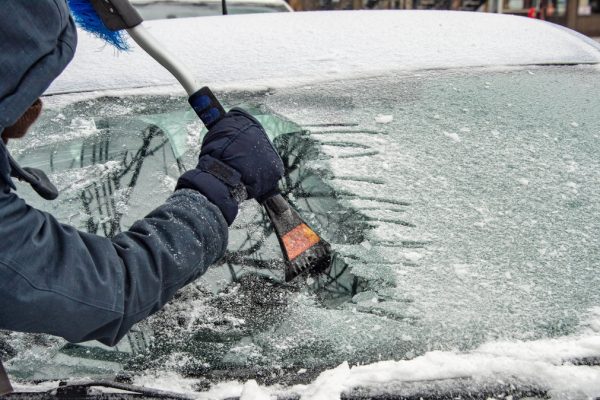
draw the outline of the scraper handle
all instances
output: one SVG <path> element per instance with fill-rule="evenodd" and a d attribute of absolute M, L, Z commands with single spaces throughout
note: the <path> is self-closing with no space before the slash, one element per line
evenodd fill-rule
<path fill-rule="evenodd" d="M 188 100 L 190 104 L 198 116 L 209 130 L 219 121 L 224 117 L 226 113 L 223 107 L 209 88 L 205 86 L 190 96 Z"/>

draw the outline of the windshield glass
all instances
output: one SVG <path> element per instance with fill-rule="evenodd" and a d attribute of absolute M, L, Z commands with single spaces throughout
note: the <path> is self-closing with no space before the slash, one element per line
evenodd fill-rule
<path fill-rule="evenodd" d="M 216 1 L 191 3 L 191 2 L 178 3 L 170 2 L 142 3 L 134 5 L 144 20 L 180 18 L 221 15 L 223 14 L 222 6 L 221 2 Z M 285 12 L 290 11 L 282 4 L 270 4 L 247 2 L 227 1 L 227 10 L 229 14 L 247 14 L 277 12 Z"/>
<path fill-rule="evenodd" d="M 1 332 L 0 349 L 7 356 L 9 373 L 24 380 L 113 375 L 127 371 L 135 376 L 156 370 L 201 379 L 205 388 L 220 380 L 257 379 L 265 384 L 309 382 L 324 370 L 344 363 L 365 364 L 386 360 L 410 360 L 437 350 L 449 355 L 485 351 L 515 358 L 522 340 L 526 348 L 547 339 L 562 338 L 559 356 L 550 344 L 544 351 L 527 353 L 534 362 L 589 363 L 600 356 L 600 299 L 598 265 L 600 258 L 600 167 L 599 70 L 594 67 L 534 67 L 527 69 L 440 71 L 385 76 L 260 92 L 233 92 L 219 94 L 227 105 L 242 104 L 262 121 L 286 163 L 287 175 L 282 182 L 282 192 L 317 231 L 331 243 L 336 253 L 331 269 L 318 278 L 303 278 L 286 285 L 278 244 L 263 210 L 254 202 L 245 202 L 231 232 L 229 249 L 224 259 L 177 296 L 165 309 L 137 327 L 114 350 L 95 343 L 70 345 L 57 338 Z M 31 135 L 11 148 L 22 165 L 45 169 L 62 192 L 54 204 L 40 200 L 22 185 L 19 193 L 65 222 L 89 232 L 112 236 L 158 205 L 168 196 L 181 172 L 193 167 L 204 130 L 182 97 L 132 97 L 100 98 L 48 110 Z M 490 375 L 516 385 L 533 382 L 544 390 L 558 384 L 536 370 L 523 378 L 513 367 L 500 371 L 486 364 Z M 452 374 L 456 358 L 450 357 L 446 367 L 428 365 L 431 379 L 463 378 Z M 569 379 L 585 379 L 591 370 L 582 368 Z M 594 344 L 582 350 L 570 343 L 581 339 Z"/>

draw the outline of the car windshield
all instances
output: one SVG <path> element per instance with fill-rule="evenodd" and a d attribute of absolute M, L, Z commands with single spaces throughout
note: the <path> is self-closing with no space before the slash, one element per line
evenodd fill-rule
<path fill-rule="evenodd" d="M 166 19 L 173 18 L 181 18 L 222 15 L 223 13 L 221 2 L 213 1 L 204 2 L 200 1 L 195 3 L 189 2 L 184 2 L 180 3 L 168 1 L 168 2 L 141 3 L 134 5 L 144 20 Z M 227 4 L 227 10 L 229 14 L 248 14 L 278 12 L 285 12 L 290 11 L 282 4 L 276 4 L 262 3 L 249 1 L 245 2 L 235 1 L 229 1 Z"/>
<path fill-rule="evenodd" d="M 546 66 L 525 68 L 447 70 L 396 74 L 264 91 L 218 93 L 228 106 L 242 104 L 263 123 L 284 161 L 288 173 L 281 183 L 282 192 L 314 228 L 331 243 L 336 253 L 331 268 L 320 276 L 284 283 L 281 253 L 264 211 L 254 202 L 245 202 L 231 231 L 228 253 L 199 280 L 182 290 L 164 310 L 137 326 L 114 350 L 92 342 L 78 345 L 42 335 L 0 332 L 0 345 L 12 375 L 26 381 L 84 376 L 103 377 L 126 373 L 139 377 L 157 371 L 198 380 L 200 390 L 217 381 L 255 379 L 264 384 L 310 382 L 323 371 L 347 362 L 353 366 L 388 360 L 414 360 L 414 369 L 427 368 L 427 381 L 466 378 L 461 356 L 493 382 L 561 390 L 563 382 L 548 372 L 566 362 L 583 366 L 567 373 L 573 388 L 596 372 L 584 365 L 600 358 L 600 273 L 600 125 L 599 68 L 592 66 Z M 17 190 L 36 206 L 85 231 L 111 237 L 161 203 L 172 190 L 179 173 L 193 167 L 204 130 L 181 96 L 127 96 L 53 102 L 28 138 L 10 145 L 20 164 L 45 169 L 62 192 L 57 202 L 43 202 L 22 185 Z M 504 360 L 501 368 L 478 357 L 493 353 Z M 361 377 L 355 384 L 378 382 Z"/>

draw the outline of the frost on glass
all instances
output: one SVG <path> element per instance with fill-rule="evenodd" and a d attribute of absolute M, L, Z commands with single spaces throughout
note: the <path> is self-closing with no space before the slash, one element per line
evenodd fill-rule
<path fill-rule="evenodd" d="M 494 340 L 518 341 L 558 337 L 579 332 L 594 306 L 600 305 L 599 280 L 600 122 L 597 117 L 599 76 L 597 69 L 578 67 L 544 67 L 528 69 L 445 71 L 364 79 L 255 93 L 225 93 L 228 104 L 244 102 L 265 127 L 281 154 L 288 172 L 281 186 L 283 193 L 336 249 L 335 263 L 328 275 L 284 284 L 280 251 L 263 211 L 253 202 L 245 202 L 231 232 L 228 253 L 202 278 L 185 289 L 164 310 L 140 325 L 114 350 L 94 344 L 72 345 L 41 335 L 3 334 L 0 338 L 11 349 L 9 369 L 23 378 L 76 374 L 88 376 L 152 370 L 171 371 L 212 381 L 224 379 L 257 379 L 267 383 L 309 381 L 321 371 L 342 364 L 411 359 L 432 350 L 467 351 Z M 181 171 L 192 167 L 204 131 L 180 98 L 144 97 L 119 99 L 103 98 L 48 112 L 29 139 L 13 149 L 23 164 L 46 169 L 62 191 L 59 203 L 33 202 L 81 229 L 109 236 L 125 228 L 167 197 Z"/>
<path fill-rule="evenodd" d="M 391 334 L 373 335 L 376 339 L 363 341 L 367 345 L 382 340 L 377 349 L 390 352 L 382 357 L 411 357 L 429 350 L 469 349 L 485 341 L 497 339 L 531 339 L 557 336 L 577 331 L 579 323 L 599 301 L 598 283 L 599 177 L 598 161 L 600 126 L 596 111 L 600 101 L 595 90 L 600 79 L 596 69 L 537 68 L 528 70 L 440 72 L 360 80 L 295 90 L 271 96 L 267 104 L 304 126 L 330 124 L 311 131 L 329 157 L 331 184 L 337 191 L 349 193 L 343 198 L 370 219 L 372 226 L 360 246 L 338 246 L 339 251 L 352 259 L 351 270 L 359 276 L 380 272 L 393 280 L 392 288 L 377 284 L 374 291 L 381 296 L 373 303 L 387 311 L 385 327 L 390 327 L 390 310 L 407 317 Z M 344 326 L 350 330 L 359 318 L 352 318 Z"/>

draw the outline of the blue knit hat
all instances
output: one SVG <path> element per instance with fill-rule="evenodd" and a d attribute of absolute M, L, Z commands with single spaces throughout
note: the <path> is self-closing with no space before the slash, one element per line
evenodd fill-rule
<path fill-rule="evenodd" d="M 37 0 L 33 1 L 13 0 L 4 0 L 2 4 L 2 13 L 0 13 L 0 132 L 6 127 L 12 126 L 42 94 L 73 58 L 77 42 L 76 29 L 65 0 Z M 0 143 L 0 180 L 11 185 L 6 150 L 3 143 Z"/>
<path fill-rule="evenodd" d="M 69 10 L 64 0 L 38 0 L 32 1 L 8 0 L 2 2 L 2 13 L 0 13 L 0 130 L 13 124 L 42 94 L 56 77 L 60 74 L 73 57 L 77 41 L 75 26 L 70 16 Z"/>

